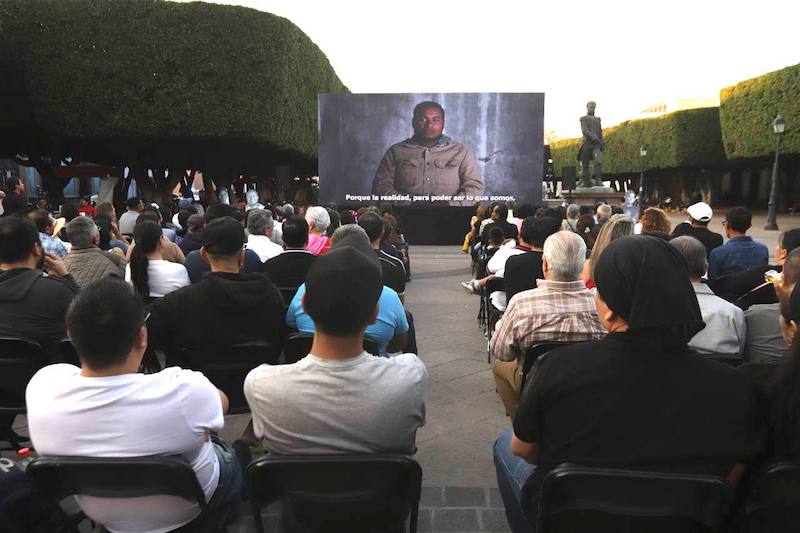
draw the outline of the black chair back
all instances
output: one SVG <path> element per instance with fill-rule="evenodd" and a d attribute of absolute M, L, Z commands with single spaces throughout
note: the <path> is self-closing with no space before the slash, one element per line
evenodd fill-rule
<path fill-rule="evenodd" d="M 80 367 L 80 361 L 76 351 L 70 339 L 65 337 L 59 344 L 59 351 L 63 361 Z"/>
<path fill-rule="evenodd" d="M 363 347 L 365 351 L 371 354 L 376 356 L 380 355 L 379 347 L 376 341 L 368 337 L 364 336 L 363 341 Z"/>
<path fill-rule="evenodd" d="M 47 364 L 47 359 L 41 346 L 35 341 L 23 338 L 5 337 L 0 337 L 0 410 L 1 414 L 21 414 L 25 412 L 25 389 L 32 376 L 41 368 Z"/>
<path fill-rule="evenodd" d="M 538 501 L 538 533 L 571 533 L 605 531 L 625 532 L 644 531 L 655 533 L 668 532 L 719 532 L 728 519 L 733 498 L 733 490 L 724 480 L 713 476 L 635 471 L 631 470 L 587 467 L 564 463 L 548 473 L 543 482 Z M 526 485 L 522 497 L 530 502 L 537 499 Z"/>
<path fill-rule="evenodd" d="M 298 290 L 299 287 L 293 287 L 279 286 L 277 287 L 281 294 L 284 302 L 284 305 L 288 307 L 291 303 Z"/>
<path fill-rule="evenodd" d="M 264 532 L 260 514 L 260 506 L 283 500 L 283 509 L 281 519 L 282 531 L 307 531 L 326 532 L 357 531 L 401 531 L 406 518 L 410 517 L 410 533 L 416 532 L 418 509 L 421 492 L 422 469 L 410 456 L 390 454 L 360 454 L 356 455 L 286 456 L 267 455 L 256 460 L 247 467 L 246 478 L 257 531 Z"/>
<path fill-rule="evenodd" d="M 284 352 L 285 362 L 290 364 L 298 361 L 310 353 L 313 341 L 313 333 L 296 332 L 289 335 L 284 345 Z"/>
<path fill-rule="evenodd" d="M 243 390 L 244 379 L 249 371 L 258 366 L 265 363 L 270 365 L 279 364 L 280 352 L 267 342 L 248 342 L 221 348 L 186 348 L 182 350 L 181 364 L 185 368 L 200 371 L 218 388 L 228 396 L 230 407 L 228 414 L 239 414 L 249 412 L 249 408 Z"/>
<path fill-rule="evenodd" d="M 69 496 L 82 495 L 106 498 L 130 498 L 159 495 L 166 495 L 179 497 L 199 505 L 202 514 L 192 523 L 194 532 L 206 519 L 207 504 L 204 493 L 190 464 L 183 458 L 172 456 L 121 458 L 96 458 L 69 456 L 45 456 L 36 458 L 28 464 L 26 473 L 40 492 L 56 505 Z"/>
<path fill-rule="evenodd" d="M 534 364 L 545 354 L 557 348 L 577 343 L 573 342 L 557 341 L 546 341 L 535 344 L 527 349 L 525 353 L 525 357 L 523 365 L 523 377 L 521 387 L 524 389 Z"/>
<path fill-rule="evenodd" d="M 756 475 L 744 506 L 747 525 L 745 530 L 749 533 L 795 533 L 800 527 L 800 461 L 789 462 L 772 463 Z"/>

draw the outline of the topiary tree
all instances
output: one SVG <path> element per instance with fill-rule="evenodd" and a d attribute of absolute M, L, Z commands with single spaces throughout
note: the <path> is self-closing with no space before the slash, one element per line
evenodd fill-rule
<path fill-rule="evenodd" d="M 290 164 L 298 175 L 315 173 L 317 148 L 316 93 L 347 91 L 323 53 L 301 30 L 284 18 L 247 8 L 200 3 L 179 3 L 150 0 L 5 0 L 0 6 L 0 120 L 0 156 L 10 156 L 38 168 L 49 186 L 55 185 L 47 170 L 67 157 L 115 166 L 130 166 L 136 176 L 146 182 L 146 169 L 158 169 L 152 186 L 168 192 L 187 169 L 202 169 L 224 187 L 241 174 L 267 176 L 277 164 Z M 162 179 L 167 168 L 171 179 Z"/>

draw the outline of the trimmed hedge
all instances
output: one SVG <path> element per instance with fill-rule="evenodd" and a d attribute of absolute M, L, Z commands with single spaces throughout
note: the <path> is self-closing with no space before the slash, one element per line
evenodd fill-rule
<path fill-rule="evenodd" d="M 772 122 L 777 114 L 781 114 L 787 123 L 783 141 L 782 152 L 800 154 L 800 64 L 747 80 L 721 90 L 720 96 L 720 114 L 724 147 L 729 158 L 750 158 L 770 156 L 774 154 L 776 139 L 772 127 Z"/>
<path fill-rule="evenodd" d="M 640 171 L 642 163 L 640 153 L 641 144 L 647 144 L 648 150 L 645 165 L 648 169 L 660 169 L 686 167 L 691 168 L 710 168 L 723 166 L 726 160 L 721 141 L 719 109 L 713 107 L 679 111 L 653 118 L 627 121 L 610 128 L 604 128 L 603 133 L 607 144 L 603 154 L 603 173 L 610 176 L 636 173 Z M 551 145 L 555 174 L 560 177 L 563 166 L 578 166 L 577 155 L 582 138 L 557 141 Z"/>
<path fill-rule="evenodd" d="M 49 149 L 91 160 L 112 164 L 134 160 L 152 167 L 176 166 L 184 168 L 235 165 L 240 171 L 268 168 L 287 159 L 313 161 L 317 153 L 317 93 L 347 91 L 321 50 L 296 26 L 284 18 L 248 8 L 201 3 L 181 3 L 152 0 L 5 0 L 0 7 L 0 77 L 9 85 L 0 91 L 0 155 Z"/>

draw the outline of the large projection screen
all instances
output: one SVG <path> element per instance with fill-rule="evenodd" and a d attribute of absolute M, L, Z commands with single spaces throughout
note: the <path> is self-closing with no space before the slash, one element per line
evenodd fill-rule
<path fill-rule="evenodd" d="M 543 170 L 543 129 L 544 95 L 540 93 L 419 93 L 415 94 L 319 94 L 318 99 L 320 204 L 354 205 L 392 202 L 402 205 L 424 206 L 441 205 L 468 206 L 478 202 L 507 201 L 537 205 L 541 203 Z M 444 126 L 442 135 L 434 146 L 430 146 L 431 138 L 420 143 L 420 138 L 432 130 L 415 130 L 414 124 L 421 128 L 421 119 L 414 120 L 414 107 L 425 101 L 438 103 L 444 109 Z M 426 119 L 435 121 L 436 108 L 429 105 L 419 111 Z"/>

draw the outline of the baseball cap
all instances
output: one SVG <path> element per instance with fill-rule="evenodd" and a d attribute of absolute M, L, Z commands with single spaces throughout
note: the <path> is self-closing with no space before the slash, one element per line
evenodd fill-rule
<path fill-rule="evenodd" d="M 240 223 L 231 217 L 223 217 L 210 221 L 203 232 L 203 247 L 207 253 L 214 255 L 231 255 L 242 249 L 245 242 L 245 236 L 244 229 Z"/>
<path fill-rule="evenodd" d="M 706 222 L 710 221 L 713 215 L 713 211 L 709 205 L 703 202 L 699 202 L 689 206 L 687 210 L 689 215 L 695 220 L 702 222 Z"/>

